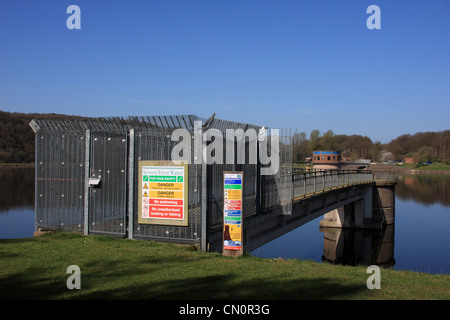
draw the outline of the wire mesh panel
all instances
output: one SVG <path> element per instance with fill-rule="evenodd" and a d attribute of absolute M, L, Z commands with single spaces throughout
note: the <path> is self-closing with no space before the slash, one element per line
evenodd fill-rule
<path fill-rule="evenodd" d="M 218 226 L 220 229 L 223 222 L 223 203 L 224 199 L 223 190 L 223 171 L 244 171 L 243 192 L 243 213 L 244 217 L 256 214 L 257 206 L 257 199 L 258 187 L 257 183 L 258 173 L 258 166 L 256 154 L 257 152 L 257 142 L 256 137 L 258 133 L 259 127 L 251 125 L 219 119 L 215 119 L 209 124 L 205 134 L 210 130 L 217 130 L 220 134 L 222 138 L 222 153 L 220 158 L 212 163 L 207 165 L 207 208 L 208 226 L 213 228 Z M 208 148 L 209 144 L 213 142 L 207 139 L 204 147 Z M 255 155 L 251 155 L 254 151 Z"/>
<path fill-rule="evenodd" d="M 267 140 L 268 147 L 267 148 L 270 152 L 272 158 L 276 152 L 279 162 L 279 166 L 274 174 L 266 175 L 261 176 L 261 210 L 262 212 L 279 208 L 283 214 L 291 214 L 292 210 L 292 200 L 294 194 L 292 176 L 293 171 L 292 167 L 293 149 L 291 131 L 282 128 L 275 136 L 274 139 L 268 137 Z M 278 145 L 271 145 L 276 140 L 278 140 Z"/>
<path fill-rule="evenodd" d="M 84 166 L 85 144 L 83 132 L 67 132 L 62 133 L 44 130 L 40 130 L 36 136 L 36 228 L 47 229 L 54 229 L 76 231 L 82 231 L 84 226 L 83 218 L 84 184 Z"/>
<path fill-rule="evenodd" d="M 149 224 L 138 224 L 138 199 L 135 191 L 134 202 L 133 237 L 136 238 L 177 242 L 185 242 L 189 243 L 196 242 L 201 238 L 201 176 L 202 170 L 200 164 L 194 164 L 192 160 L 188 167 L 188 226 L 180 226 Z M 138 186 L 138 161 L 143 160 L 172 160 L 171 154 L 173 146 L 179 142 L 171 140 L 171 133 L 175 128 L 191 129 L 193 118 L 189 116 L 173 116 L 169 117 L 149 117 L 133 120 L 138 121 L 139 128 L 136 129 L 134 135 L 135 142 L 134 147 L 134 189 L 137 190 Z M 136 121 L 134 124 L 136 128 Z"/>
<path fill-rule="evenodd" d="M 125 235 L 126 231 L 127 197 L 126 189 L 127 181 L 127 132 L 113 131 L 108 132 L 94 132 L 91 134 L 90 171 L 90 177 L 100 179 L 99 185 L 92 185 L 90 189 L 89 210 L 89 232 L 94 233 L 104 233 L 120 235 Z"/>

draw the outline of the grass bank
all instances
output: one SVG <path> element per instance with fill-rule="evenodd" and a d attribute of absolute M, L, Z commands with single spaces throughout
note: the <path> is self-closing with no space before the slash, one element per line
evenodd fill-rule
<path fill-rule="evenodd" d="M 388 269 L 381 269 L 381 290 L 369 290 L 366 285 L 367 278 L 366 267 L 340 266 L 309 261 L 256 258 L 249 255 L 239 258 L 228 258 L 216 253 L 203 254 L 189 246 L 136 240 L 120 239 L 104 236 L 86 236 L 68 233 L 55 233 L 34 238 L 7 240 L 0 240 L 0 299 L 190 299 L 395 299 L 399 300 L 420 299 L 450 299 L 450 275 L 434 275 Z M 69 276 L 66 268 L 71 265 L 78 265 L 81 270 L 81 290 L 69 290 L 65 284 Z"/>

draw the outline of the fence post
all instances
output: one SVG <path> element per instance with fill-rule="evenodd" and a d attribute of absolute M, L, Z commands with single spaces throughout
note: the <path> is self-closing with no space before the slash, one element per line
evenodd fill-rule
<path fill-rule="evenodd" d="M 294 171 L 292 169 L 291 173 L 292 187 L 292 199 L 296 198 L 295 197 L 295 185 L 296 179 L 294 175 Z"/>
<path fill-rule="evenodd" d="M 317 177 L 316 172 L 314 172 L 314 180 L 313 178 L 314 184 L 313 183 L 314 187 L 314 193 L 316 193 L 316 175 Z"/>
<path fill-rule="evenodd" d="M 128 167 L 128 220 L 129 224 L 128 225 L 128 238 L 133 240 L 134 222 L 134 165 L 134 129 L 130 129 L 129 134 L 129 157 L 128 162 L 129 160 Z"/>
<path fill-rule="evenodd" d="M 304 193 L 303 191 L 303 196 L 306 195 L 306 173 L 303 173 L 303 183 L 304 189 L 303 187 Z"/>
<path fill-rule="evenodd" d="M 30 126 L 33 130 L 35 134 L 35 169 L 34 173 L 35 179 L 35 190 L 34 194 L 35 196 L 34 201 L 35 217 L 34 232 L 38 231 L 38 180 L 39 176 L 38 175 L 39 167 L 38 169 L 39 161 L 39 139 L 37 134 L 40 129 L 39 125 L 37 124 L 35 120 L 32 120 L 29 124 Z"/>
<path fill-rule="evenodd" d="M 326 171 L 324 172 L 322 172 L 322 191 L 326 190 L 325 189 L 325 183 Z"/>
<path fill-rule="evenodd" d="M 201 139 L 201 154 L 197 156 L 200 158 L 204 156 L 201 162 L 201 206 L 201 242 L 200 244 L 202 252 L 207 252 L 207 199 L 207 173 L 206 148 L 206 140 Z M 203 129 L 201 125 L 199 128 L 194 128 L 194 136 L 196 135 L 202 137 L 203 133 Z M 195 146 L 195 139 L 194 144 Z"/>
<path fill-rule="evenodd" d="M 84 191 L 84 234 L 87 235 L 89 234 L 89 188 L 90 166 L 90 130 L 88 129 L 85 134 L 85 168 Z"/>

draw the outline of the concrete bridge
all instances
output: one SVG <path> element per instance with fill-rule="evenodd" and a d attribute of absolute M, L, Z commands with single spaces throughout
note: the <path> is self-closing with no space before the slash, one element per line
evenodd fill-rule
<path fill-rule="evenodd" d="M 323 215 L 323 219 L 320 223 L 320 227 L 370 229 L 380 230 L 388 225 L 392 225 L 395 220 L 395 187 L 396 183 L 394 174 L 386 173 L 382 175 L 363 170 L 356 171 L 352 170 L 329 170 L 325 171 L 293 173 L 291 188 L 285 185 L 279 190 L 281 194 L 291 193 L 292 198 L 272 209 L 249 218 L 244 223 L 244 251 L 250 252 L 282 235 L 299 227 Z"/>

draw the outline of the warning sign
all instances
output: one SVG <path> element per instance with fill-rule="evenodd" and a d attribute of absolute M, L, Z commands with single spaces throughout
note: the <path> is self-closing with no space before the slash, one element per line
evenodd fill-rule
<path fill-rule="evenodd" d="M 243 172 L 224 172 L 224 223 L 223 244 L 224 254 L 230 251 L 226 250 L 238 251 L 242 251 L 243 247 L 242 240 L 242 196 Z"/>
<path fill-rule="evenodd" d="M 139 218 L 139 223 L 173 225 L 187 225 L 188 210 L 187 177 L 188 165 L 173 165 L 171 161 L 139 161 L 139 171 L 140 175 L 139 188 L 139 201 L 140 205 Z"/>

